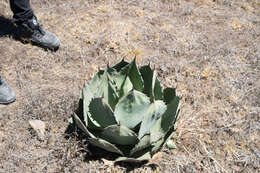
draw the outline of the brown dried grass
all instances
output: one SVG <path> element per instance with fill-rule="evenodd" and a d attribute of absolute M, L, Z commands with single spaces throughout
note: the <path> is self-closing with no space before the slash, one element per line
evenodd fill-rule
<path fill-rule="evenodd" d="M 260 167 L 260 126 L 259 122 L 260 106 L 260 7 L 259 1 L 233 0 L 154 0 L 150 1 L 142 0 L 121 1 L 113 0 L 77 0 L 71 1 L 65 0 L 40 0 L 32 1 L 32 5 L 39 19 L 45 28 L 55 33 L 60 37 L 62 44 L 61 48 L 56 52 L 47 52 L 37 47 L 15 41 L 7 35 L 0 38 L 0 49 L 1 75 L 7 80 L 17 93 L 17 101 L 10 106 L 0 106 L 0 172 L 180 172 L 257 172 Z M 79 141 L 74 137 L 65 138 L 65 131 L 68 125 L 67 119 L 76 107 L 79 95 L 79 91 L 85 81 L 90 79 L 98 69 L 106 67 L 107 63 L 114 64 L 123 57 L 129 60 L 136 56 L 140 65 L 150 62 L 159 71 L 160 79 L 164 86 L 176 87 L 179 94 L 182 98 L 181 112 L 177 125 L 177 131 L 173 138 L 177 146 L 176 150 L 165 149 L 155 162 L 160 166 L 155 169 L 151 166 L 129 165 L 121 165 L 113 166 L 99 159 L 92 159 L 90 151 L 81 144 L 85 141 Z M 48 123 L 48 132 L 46 141 L 39 141 L 30 129 L 28 119 L 40 119 Z M 1 0 L 0 5 L 0 14 L 11 19 L 11 14 L 7 0 Z M 0 30 L 5 28 L 1 21 Z"/>

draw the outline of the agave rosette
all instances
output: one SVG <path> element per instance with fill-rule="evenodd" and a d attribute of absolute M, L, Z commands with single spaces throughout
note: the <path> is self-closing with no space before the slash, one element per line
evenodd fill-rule
<path fill-rule="evenodd" d="M 89 142 L 93 145 L 114 153 L 116 153 L 120 156 L 114 161 L 142 161 L 151 159 L 152 156 L 161 149 L 172 136 L 175 129 L 174 125 L 176 121 L 179 111 L 178 107 L 180 98 L 176 94 L 175 88 L 166 88 L 163 90 L 157 76 L 156 71 L 151 69 L 149 65 L 138 68 L 134 59 L 131 63 L 126 62 L 123 60 L 114 66 L 105 70 L 100 70 L 92 79 L 89 84 L 85 84 L 82 90 L 80 102 L 78 111 L 73 116 L 73 123 L 85 133 L 89 136 Z"/>

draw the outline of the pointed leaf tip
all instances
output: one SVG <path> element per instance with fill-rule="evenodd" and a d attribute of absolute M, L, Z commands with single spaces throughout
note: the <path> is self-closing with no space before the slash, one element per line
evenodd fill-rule
<path fill-rule="evenodd" d="M 99 147 L 108 151 L 113 152 L 119 154 L 123 156 L 122 150 L 121 152 L 115 145 L 114 145 L 102 139 L 98 138 L 92 138 L 88 140 L 90 141 L 89 142 L 93 145 Z"/>
<path fill-rule="evenodd" d="M 151 155 L 149 151 L 149 150 L 150 149 L 141 151 L 139 155 L 135 157 L 134 156 L 132 157 L 120 157 L 115 160 L 115 162 L 125 162 L 134 163 L 138 163 L 146 161 L 149 161 L 151 159 Z"/>
<path fill-rule="evenodd" d="M 112 67 L 114 69 L 118 72 L 123 68 L 129 64 L 129 63 L 124 60 L 124 57 L 121 61 Z"/>
<path fill-rule="evenodd" d="M 147 136 L 142 137 L 138 143 L 139 144 L 136 144 L 134 148 L 130 151 L 130 156 L 136 155 L 136 153 L 138 153 L 140 151 L 145 149 L 146 148 L 151 146 L 150 139 L 150 135 L 145 135 Z"/>
<path fill-rule="evenodd" d="M 129 77 L 132 83 L 134 88 L 139 91 L 142 92 L 143 92 L 144 86 L 144 82 L 139 70 L 136 64 L 135 60 L 133 60 L 129 65 L 129 69 L 128 71 Z"/>

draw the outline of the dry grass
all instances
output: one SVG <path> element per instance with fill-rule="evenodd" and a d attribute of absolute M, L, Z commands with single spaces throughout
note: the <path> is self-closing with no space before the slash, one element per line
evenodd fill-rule
<path fill-rule="evenodd" d="M 56 52 L 47 52 L 37 47 L 15 41 L 2 31 L 8 31 L 11 27 L 1 18 L 0 23 L 0 73 L 9 83 L 17 93 L 17 101 L 9 106 L 0 106 L 0 172 L 157 172 L 257 172 L 260 168 L 260 39 L 260 4 L 258 0 L 154 0 L 149 1 L 143 0 L 72 0 L 40 0 L 32 1 L 32 5 L 39 19 L 45 28 L 55 33 L 60 37 L 62 44 L 61 48 Z M 157 158 L 158 168 L 154 169 L 150 166 L 130 165 L 121 165 L 113 166 L 99 159 L 94 159 L 89 150 L 82 145 L 83 141 L 79 141 L 73 136 L 66 137 L 65 132 L 68 125 L 67 119 L 76 107 L 79 95 L 79 91 L 85 80 L 89 80 L 98 68 L 104 68 L 107 63 L 113 64 L 123 57 L 130 60 L 136 55 L 139 65 L 151 62 L 159 72 L 161 82 L 166 86 L 177 87 L 178 92 L 182 97 L 182 108 L 179 120 L 177 124 L 177 131 L 173 139 L 177 146 L 176 150 L 171 151 L 167 149 Z M 48 133 L 45 141 L 39 141 L 30 128 L 28 123 L 29 119 L 40 119 L 48 123 Z M 8 0 L 0 0 L 0 14 L 10 20 L 12 15 L 9 9 Z"/>

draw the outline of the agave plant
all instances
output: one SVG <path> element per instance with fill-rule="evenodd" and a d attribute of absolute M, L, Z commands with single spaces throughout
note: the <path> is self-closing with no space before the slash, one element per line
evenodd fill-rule
<path fill-rule="evenodd" d="M 100 70 L 89 83 L 84 85 L 81 93 L 81 97 L 78 111 L 73 116 L 73 123 L 85 133 L 89 136 L 89 143 L 95 146 L 106 150 L 110 152 L 117 153 L 119 157 L 114 161 L 141 161 L 148 160 L 166 144 L 173 134 L 175 130 L 174 125 L 176 121 L 179 111 L 178 107 L 180 98 L 176 94 L 175 88 L 167 88 L 163 90 L 157 76 L 156 71 L 151 69 L 149 65 L 143 66 L 138 69 L 135 60 L 129 63 L 123 60 L 113 67 L 109 67 L 105 70 Z"/>

